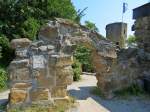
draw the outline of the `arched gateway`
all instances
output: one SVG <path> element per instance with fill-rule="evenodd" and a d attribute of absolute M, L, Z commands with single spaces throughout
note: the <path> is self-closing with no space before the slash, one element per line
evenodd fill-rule
<path fill-rule="evenodd" d="M 98 80 L 98 86 L 104 94 L 104 95 L 109 96 L 118 86 L 112 75 L 109 74 L 112 65 L 114 64 L 117 57 L 116 53 L 115 48 L 112 43 L 107 40 L 97 33 L 89 30 L 84 27 L 63 19 L 58 18 L 53 21 L 49 21 L 46 25 L 42 27 L 40 31 L 38 36 L 38 40 L 32 42 L 27 39 L 18 39 L 12 40 L 11 45 L 15 50 L 16 58 L 11 62 L 9 67 L 10 85 L 9 108 L 15 108 L 19 106 L 27 106 L 32 104 L 36 104 L 41 106 L 50 106 L 54 103 L 58 101 L 67 100 L 67 85 L 72 84 L 72 78 L 73 74 L 71 65 L 73 61 L 72 54 L 77 44 L 81 44 L 91 49 L 92 49 L 92 62 L 94 66 L 96 72 L 96 76 Z"/>

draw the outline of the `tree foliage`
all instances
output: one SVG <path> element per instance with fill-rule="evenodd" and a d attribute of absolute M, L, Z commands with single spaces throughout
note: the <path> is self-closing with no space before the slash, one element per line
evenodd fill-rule
<path fill-rule="evenodd" d="M 1 52 L 0 65 L 1 67 L 1 65 L 6 66 L 9 64 L 9 60 L 10 62 L 13 57 L 12 53 L 13 55 L 13 51 L 10 47 L 9 41 L 4 35 L 0 35 L 0 44 Z"/>
<path fill-rule="evenodd" d="M 85 72 L 92 72 L 93 71 L 93 67 L 91 63 L 91 50 L 84 46 L 80 45 L 79 45 L 74 53 L 74 57 L 82 64 L 82 70 Z"/>
<path fill-rule="evenodd" d="M 136 42 L 137 44 L 137 39 L 134 35 L 130 35 L 127 40 L 128 47 L 129 46 L 135 46 Z"/>
<path fill-rule="evenodd" d="M 89 21 L 85 21 L 85 26 L 91 30 L 98 32 L 99 32 L 99 30 L 96 26 L 95 23 Z"/>
<path fill-rule="evenodd" d="M 28 38 L 31 40 L 35 40 L 40 27 L 46 22 L 48 21 L 46 20 L 52 19 L 56 17 L 64 18 L 74 20 L 78 17 L 77 10 L 76 12 L 75 8 L 71 2 L 71 0 L 0 0 L 0 46 L 2 50 L 2 58 L 0 61 L 2 61 L 5 63 L 6 60 L 9 64 L 10 56 L 12 56 L 13 55 L 9 53 L 13 52 L 9 49 L 9 41 L 16 38 Z"/>
<path fill-rule="evenodd" d="M 71 4 L 71 0 L 35 0 L 1 0 L 0 3 L 0 32 L 5 35 L 6 35 L 6 37 L 10 39 L 24 37 L 31 39 L 34 39 L 36 35 L 36 33 L 39 29 L 39 26 L 46 20 L 53 19 L 51 18 L 58 17 L 65 18 L 73 20 L 77 17 L 77 13 L 72 3 Z"/>

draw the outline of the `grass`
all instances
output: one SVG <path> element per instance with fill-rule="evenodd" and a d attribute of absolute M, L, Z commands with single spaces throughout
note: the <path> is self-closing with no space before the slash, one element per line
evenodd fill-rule
<path fill-rule="evenodd" d="M 6 111 L 6 105 L 0 105 L 0 110 L 5 111 Z"/>
<path fill-rule="evenodd" d="M 70 108 L 76 107 L 75 106 L 75 98 L 71 97 L 70 96 L 70 100 L 66 102 L 61 102 L 57 103 L 55 107 L 53 108 L 51 112 L 64 112 Z"/>
<path fill-rule="evenodd" d="M 114 93 L 116 97 L 116 98 L 127 99 L 133 97 L 133 96 L 138 97 L 144 99 L 148 99 L 149 100 L 150 99 L 150 95 L 148 94 L 142 89 L 137 85 L 133 84 L 133 85 L 127 88 L 114 92 Z M 100 89 L 98 87 L 94 87 L 91 91 L 91 94 L 104 98 L 104 96 Z"/>
<path fill-rule="evenodd" d="M 120 98 L 128 98 L 133 96 L 144 97 L 142 98 L 147 97 L 150 95 L 147 95 L 147 93 L 137 85 L 135 84 L 133 84 L 133 85 L 129 87 L 115 92 L 115 95 Z"/>

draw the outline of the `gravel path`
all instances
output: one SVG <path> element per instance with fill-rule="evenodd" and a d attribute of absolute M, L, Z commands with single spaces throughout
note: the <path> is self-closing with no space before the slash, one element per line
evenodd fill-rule
<path fill-rule="evenodd" d="M 8 91 L 1 92 L 0 95 L 0 106 L 7 103 L 8 101 L 8 97 L 9 91 L 7 90 Z"/>
<path fill-rule="evenodd" d="M 96 83 L 97 81 L 95 77 L 96 76 L 86 75 L 82 75 L 82 80 L 78 82 L 74 82 L 72 85 L 68 86 L 68 91 L 70 95 L 76 98 L 79 103 L 78 111 L 76 112 L 150 112 L 150 100 L 144 100 L 137 98 L 133 98 L 129 100 L 122 100 L 118 99 L 106 100 L 92 94 L 91 95 L 91 91 L 95 86 L 96 88 Z M 7 102 L 8 96 L 9 91 L 5 91 L 5 92 L 0 93 L 0 105 L 1 105 L 6 102 Z"/>
<path fill-rule="evenodd" d="M 91 94 L 91 90 L 96 86 L 96 81 L 97 83 L 95 76 L 87 75 L 82 75 L 82 80 L 78 82 L 74 82 L 72 85 L 68 86 L 68 88 L 69 94 L 77 99 L 77 102 L 79 102 L 78 112 L 150 112 L 150 100 L 144 100 L 140 98 L 133 98 L 126 100 L 117 99 L 107 100 L 101 98 L 97 96 Z"/>

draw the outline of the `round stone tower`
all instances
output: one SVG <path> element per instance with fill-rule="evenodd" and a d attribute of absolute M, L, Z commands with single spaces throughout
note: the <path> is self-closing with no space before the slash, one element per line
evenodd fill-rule
<path fill-rule="evenodd" d="M 127 37 L 127 23 L 117 22 L 116 23 L 112 23 L 107 25 L 106 28 L 106 35 L 107 39 L 111 40 L 113 42 L 121 48 L 125 48 L 125 41 Z"/>

